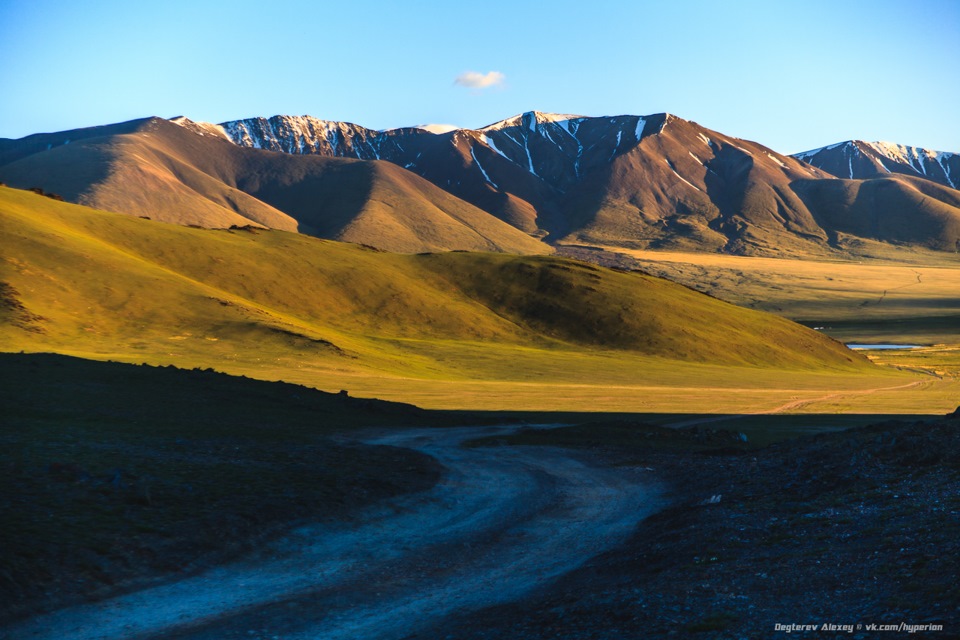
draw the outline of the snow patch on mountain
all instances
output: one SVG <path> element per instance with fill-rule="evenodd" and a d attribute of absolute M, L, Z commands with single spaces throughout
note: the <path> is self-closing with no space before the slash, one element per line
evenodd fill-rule
<path fill-rule="evenodd" d="M 664 161 L 670 169 L 674 175 L 687 185 L 697 190 L 702 192 L 702 189 L 701 189 L 687 180 L 677 172 L 675 167 L 672 162 L 668 159 L 664 158 Z"/>
<path fill-rule="evenodd" d="M 869 142 L 858 140 L 851 140 L 792 155 L 796 158 L 822 168 L 827 164 L 836 160 L 830 160 L 827 153 L 837 149 L 845 163 L 846 174 L 852 179 L 865 176 L 859 175 L 852 162 L 855 156 L 865 156 L 877 167 L 885 173 L 901 172 L 909 174 L 914 173 L 932 180 L 944 182 L 952 188 L 957 188 L 958 184 L 951 170 L 956 171 L 957 162 L 950 160 L 957 154 L 883 141 Z"/>
<path fill-rule="evenodd" d="M 506 128 L 523 126 L 523 122 L 527 121 L 531 131 L 536 131 L 536 125 L 548 123 L 556 123 L 562 126 L 566 129 L 566 125 L 562 124 L 573 120 L 583 119 L 584 116 L 569 114 L 550 113 L 535 111 L 528 111 L 480 128 L 479 131 L 494 131 L 501 130 Z"/>
<path fill-rule="evenodd" d="M 616 142 L 613 150 L 610 156 L 611 161 L 615 155 L 616 156 L 619 150 L 622 138 L 622 130 L 617 132 Z"/>
<path fill-rule="evenodd" d="M 491 180 L 489 176 L 480 163 L 476 156 L 474 148 L 471 145 L 471 156 L 474 162 L 481 172 L 486 182 L 490 184 L 495 189 L 499 189 L 496 183 Z"/>
<path fill-rule="evenodd" d="M 879 141 L 864 143 L 879 154 L 900 163 L 909 165 L 917 170 L 921 173 L 927 173 L 923 166 L 924 159 L 937 161 L 936 160 L 945 153 L 931 150 L 888 142 Z"/>
<path fill-rule="evenodd" d="M 230 140 L 230 137 L 222 126 L 205 122 L 201 122 L 193 121 L 183 116 L 180 116 L 170 119 L 170 122 L 182 126 L 203 136 L 211 135 L 215 137 L 221 137 Z M 69 143 L 68 139 L 65 144 Z"/>
<path fill-rule="evenodd" d="M 958 188 L 958 184 L 954 179 L 949 165 L 945 165 L 944 162 L 949 160 L 956 156 L 956 154 L 944 152 L 939 152 L 936 159 L 942 170 L 949 184 L 953 188 Z"/>
<path fill-rule="evenodd" d="M 641 140 L 643 131 L 646 123 L 646 119 L 642 117 L 638 117 L 638 119 L 635 130 L 635 136 L 638 142 Z"/>
<path fill-rule="evenodd" d="M 782 167 L 785 168 L 788 166 L 779 159 L 773 155 L 769 153 L 766 153 L 767 156 L 777 164 Z"/>
<path fill-rule="evenodd" d="M 823 151 L 830 150 L 840 147 L 840 146 L 852 144 L 852 141 L 846 141 L 837 143 L 823 147 L 793 154 L 792 157 L 805 161 L 809 158 L 814 156 Z"/>
<path fill-rule="evenodd" d="M 492 139 L 486 135 L 482 134 L 480 136 L 480 140 L 492 150 L 504 158 L 510 161 L 510 158 L 500 150 Z"/>
<path fill-rule="evenodd" d="M 535 176 L 537 176 L 532 158 L 529 147 L 529 138 L 525 137 L 524 140 L 524 149 L 526 153 L 529 165 L 529 172 Z"/>

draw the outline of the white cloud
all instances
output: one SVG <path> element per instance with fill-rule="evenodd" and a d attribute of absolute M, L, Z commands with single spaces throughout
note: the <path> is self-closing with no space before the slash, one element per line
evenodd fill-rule
<path fill-rule="evenodd" d="M 483 89 L 489 87 L 502 85 L 505 79 L 505 75 L 498 71 L 490 71 L 484 74 L 476 71 L 467 71 L 457 76 L 453 84 L 475 89 Z"/>

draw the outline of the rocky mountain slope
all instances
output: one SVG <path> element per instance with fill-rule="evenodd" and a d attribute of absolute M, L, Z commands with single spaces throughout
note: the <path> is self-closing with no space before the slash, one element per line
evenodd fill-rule
<path fill-rule="evenodd" d="M 954 189 L 960 188 L 960 154 L 931 150 L 887 142 L 867 142 L 860 140 L 851 140 L 792 155 L 796 158 L 843 179 L 865 179 L 891 174 L 899 174 L 926 179 Z"/>
<path fill-rule="evenodd" d="M 530 234 L 546 236 L 550 242 L 727 251 L 732 253 L 799 254 L 841 246 L 844 235 L 953 250 L 958 239 L 957 193 L 923 182 L 897 180 L 866 186 L 860 197 L 861 185 L 842 187 L 830 178 L 840 175 L 833 164 L 818 165 L 813 156 L 789 157 L 753 142 L 733 138 L 669 114 L 594 118 L 530 111 L 476 130 L 458 130 L 410 128 L 375 131 L 351 124 L 285 116 L 234 121 L 217 125 L 182 123 L 223 136 L 238 145 L 292 153 L 390 160 Z M 892 145 L 872 145 L 906 162 L 885 161 L 890 168 L 907 167 L 898 173 L 941 182 L 952 188 L 954 156 Z M 870 195 L 880 189 L 889 196 L 878 208 Z M 854 177 L 874 179 L 887 176 L 863 171 Z M 857 161 L 870 164 L 865 155 Z"/>

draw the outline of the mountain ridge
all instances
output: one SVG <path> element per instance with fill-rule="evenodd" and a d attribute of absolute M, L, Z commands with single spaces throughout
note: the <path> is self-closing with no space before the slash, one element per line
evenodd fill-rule
<path fill-rule="evenodd" d="M 402 252 L 441 250 L 508 251 L 514 253 L 550 253 L 550 249 L 535 239 L 420 178 L 387 163 L 367 163 L 336 157 L 282 155 L 237 146 L 207 127 L 184 120 L 172 122 L 159 118 L 146 118 L 115 126 L 79 132 L 71 144 L 63 134 L 43 134 L 25 143 L 0 145 L 14 161 L 0 166 L 0 177 L 15 187 L 39 186 L 80 204 L 181 224 L 220 228 L 253 225 L 307 233 Z"/>
<path fill-rule="evenodd" d="M 960 153 L 938 151 L 890 142 L 869 142 L 861 140 L 850 140 L 794 154 L 792 156 L 826 171 L 839 178 L 850 179 L 865 179 L 887 174 L 897 173 L 926 179 L 954 189 L 960 188 Z"/>
<path fill-rule="evenodd" d="M 477 129 L 433 130 L 409 126 L 380 132 L 354 124 L 301 116 L 277 116 L 210 124 L 178 117 L 168 121 L 156 118 L 58 134 L 40 134 L 16 141 L 0 140 L 0 178 L 17 187 L 39 186 L 75 202 L 185 224 L 213 227 L 254 224 L 361 243 L 392 251 L 492 250 L 519 253 L 547 253 L 564 244 L 619 246 L 626 248 L 708 251 L 789 257 L 851 255 L 873 241 L 952 252 L 960 241 L 960 191 L 907 171 L 872 174 L 845 188 L 833 173 L 795 157 L 782 155 L 759 143 L 729 136 L 668 113 L 596 117 L 528 111 Z M 956 155 L 929 156 L 947 165 Z M 938 162 L 915 161 L 930 172 Z M 892 162 L 865 163 L 892 169 Z M 897 201 L 896 212 L 882 203 Z"/>

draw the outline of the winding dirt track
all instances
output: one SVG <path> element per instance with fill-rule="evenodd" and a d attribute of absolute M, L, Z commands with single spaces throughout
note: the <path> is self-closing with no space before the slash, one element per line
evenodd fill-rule
<path fill-rule="evenodd" d="M 190 638 L 377 639 L 406 638 L 422 631 L 432 635 L 448 616 L 514 600 L 564 574 L 623 540 L 638 523 L 661 505 L 658 488 L 635 471 L 594 467 L 566 450 L 535 447 L 459 447 L 465 439 L 505 432 L 503 427 L 383 432 L 365 441 L 414 448 L 436 457 L 449 469 L 442 481 L 429 492 L 396 500 L 364 513 L 353 522 L 303 527 L 252 556 L 196 576 L 96 603 L 54 612 L 9 630 L 12 638 L 47 639 Z"/>
<path fill-rule="evenodd" d="M 878 392 L 899 390 L 917 387 L 923 385 L 929 385 L 929 381 L 918 381 L 901 385 L 849 391 L 849 390 L 834 392 L 821 396 L 791 401 L 768 410 L 758 411 L 748 414 L 736 414 L 700 417 L 662 425 L 671 428 L 683 428 L 698 425 L 740 419 L 758 415 L 771 415 L 789 412 L 813 404 L 821 403 L 843 397 L 860 397 L 870 395 Z"/>

